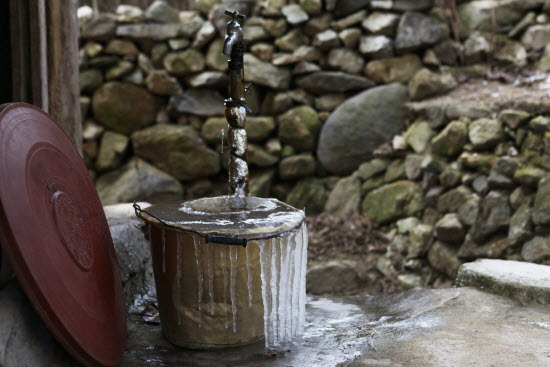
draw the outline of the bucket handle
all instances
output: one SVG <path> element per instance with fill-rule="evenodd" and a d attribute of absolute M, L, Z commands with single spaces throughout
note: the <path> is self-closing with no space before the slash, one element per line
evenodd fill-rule
<path fill-rule="evenodd" d="M 244 238 L 229 237 L 221 236 L 212 236 L 207 234 L 203 234 L 197 231 L 192 230 L 188 229 L 184 229 L 172 225 L 167 223 L 149 212 L 141 208 L 139 204 L 134 201 L 133 206 L 136 216 L 145 221 L 141 214 L 144 213 L 156 220 L 160 223 L 167 227 L 172 228 L 178 231 L 188 232 L 205 238 L 206 243 L 215 243 L 225 245 L 237 245 L 245 247 L 247 246 L 248 239 Z"/>

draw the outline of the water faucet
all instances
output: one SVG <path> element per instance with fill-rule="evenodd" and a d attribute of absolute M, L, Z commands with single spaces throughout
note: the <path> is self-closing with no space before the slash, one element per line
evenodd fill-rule
<path fill-rule="evenodd" d="M 233 11 L 225 10 L 225 14 L 231 16 L 232 20 L 228 23 L 226 35 L 223 50 L 223 54 L 230 57 L 233 52 L 234 46 L 244 42 L 243 33 L 241 23 L 246 20 L 246 16 L 242 14 L 237 11 Z"/>

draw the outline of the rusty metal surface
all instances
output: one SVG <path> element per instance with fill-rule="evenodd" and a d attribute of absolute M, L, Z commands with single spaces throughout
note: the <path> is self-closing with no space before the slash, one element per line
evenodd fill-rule
<path fill-rule="evenodd" d="M 16 103 L 5 107 L 0 114 L 0 241 L 17 277 L 29 299 L 41 317 L 60 343 L 80 362 L 88 366 L 114 366 L 119 362 L 124 349 L 126 338 L 125 314 L 121 283 L 109 229 L 95 187 L 79 154 L 67 136 L 48 115 L 31 105 Z"/>

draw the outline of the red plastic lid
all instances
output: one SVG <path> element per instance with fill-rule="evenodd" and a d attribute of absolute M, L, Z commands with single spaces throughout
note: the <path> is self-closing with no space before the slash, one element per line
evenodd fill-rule
<path fill-rule="evenodd" d="M 55 337 L 80 362 L 89 366 L 114 366 L 121 360 L 126 340 L 126 322 L 122 288 L 112 241 L 104 212 L 92 180 L 79 154 L 65 133 L 47 114 L 35 107 L 24 103 L 9 104 L 0 113 L 0 240 L 17 277 L 31 302 Z"/>

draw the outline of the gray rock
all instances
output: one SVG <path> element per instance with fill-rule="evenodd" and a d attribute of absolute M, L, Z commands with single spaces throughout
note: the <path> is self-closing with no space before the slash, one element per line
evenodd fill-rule
<path fill-rule="evenodd" d="M 214 90 L 204 89 L 188 89 L 181 94 L 170 97 L 169 103 L 169 107 L 179 114 L 188 114 L 188 113 L 200 116 L 207 116 L 224 115 L 224 99 L 222 95 Z"/>
<path fill-rule="evenodd" d="M 189 49 L 182 52 L 175 52 L 167 54 L 164 58 L 163 61 L 164 68 L 171 74 L 178 76 L 184 76 L 193 73 L 199 72 L 203 70 L 205 66 L 205 59 L 203 55 L 198 50 L 194 49 Z"/>
<path fill-rule="evenodd" d="M 103 205 L 109 205 L 124 202 L 128 202 L 144 200 L 154 203 L 176 200 L 181 200 L 183 196 L 183 189 L 178 180 L 173 177 L 138 158 L 133 158 L 120 169 L 107 173 L 99 177 L 96 182 L 96 186 L 98 193 Z"/>
<path fill-rule="evenodd" d="M 516 170 L 513 175 L 514 180 L 520 183 L 525 186 L 530 187 L 536 188 L 541 180 L 546 175 L 546 171 L 542 169 L 535 167 L 530 166 L 526 166 Z"/>
<path fill-rule="evenodd" d="M 455 212 L 466 202 L 472 197 L 473 193 L 468 187 L 464 186 L 460 186 L 456 188 L 451 190 L 450 190 L 439 197 L 437 201 L 437 210 L 443 213 L 451 212 Z"/>
<path fill-rule="evenodd" d="M 178 10 L 169 5 L 163 0 L 156 0 L 145 10 L 144 15 L 147 20 L 158 23 L 175 23 L 179 22 L 179 17 Z"/>
<path fill-rule="evenodd" d="M 96 170 L 100 172 L 117 168 L 121 165 L 129 147 L 129 139 L 124 135 L 108 131 L 102 135 L 101 142 L 95 166 Z"/>
<path fill-rule="evenodd" d="M 105 76 L 106 80 L 115 80 L 120 78 L 128 74 L 134 70 L 134 64 L 128 61 L 122 60 L 121 60 L 114 65 L 108 68 L 105 72 Z"/>
<path fill-rule="evenodd" d="M 352 50 L 345 48 L 340 48 L 331 50 L 328 57 L 328 63 L 331 68 L 343 71 L 349 73 L 353 74 L 357 74 L 363 70 L 364 62 L 363 58 L 356 52 Z"/>
<path fill-rule="evenodd" d="M 424 205 L 420 188 L 416 183 L 409 181 L 398 181 L 379 188 L 368 193 L 362 203 L 362 213 L 370 218 L 375 224 L 379 225 L 387 223 L 393 220 L 414 215 L 423 209 Z"/>
<path fill-rule="evenodd" d="M 361 36 L 361 29 L 357 28 L 349 28 L 341 31 L 338 35 L 341 41 L 344 46 L 345 47 L 354 49 L 359 41 L 359 40 Z"/>
<path fill-rule="evenodd" d="M 152 70 L 147 76 L 145 82 L 149 91 L 155 94 L 160 95 L 168 95 L 180 94 L 182 90 L 181 86 L 176 78 L 171 76 L 164 70 Z"/>
<path fill-rule="evenodd" d="M 321 13 L 323 4 L 321 0 L 300 0 L 299 3 L 303 10 L 307 12 L 310 15 L 317 15 Z"/>
<path fill-rule="evenodd" d="M 389 165 L 388 161 L 377 158 L 364 163 L 360 165 L 357 171 L 358 176 L 363 180 L 366 180 L 376 175 L 385 171 Z"/>
<path fill-rule="evenodd" d="M 521 39 L 522 42 L 527 48 L 537 50 L 543 49 L 550 41 L 550 24 L 538 24 L 530 27 L 527 30 L 523 35 Z"/>
<path fill-rule="evenodd" d="M 59 344 L 36 312 L 15 280 L 9 283 L 5 288 L 0 289 L 0 312 L 2 316 L 2 326 L 0 330 L 0 364 L 4 366 L 17 366 L 38 367 L 45 366 L 74 367 L 81 366 Z"/>
<path fill-rule="evenodd" d="M 462 178 L 464 174 L 459 163 L 453 162 L 445 167 L 444 171 L 439 175 L 439 179 L 441 184 L 447 187 L 455 187 L 460 183 Z"/>
<path fill-rule="evenodd" d="M 212 23 L 206 20 L 196 34 L 195 39 L 192 45 L 193 48 L 201 49 L 209 43 L 216 35 L 216 29 Z M 263 37 L 256 35 L 254 39 L 259 39 Z"/>
<path fill-rule="evenodd" d="M 181 34 L 183 37 L 190 38 L 194 36 L 201 28 L 205 21 L 198 12 L 194 11 L 183 11 L 179 13 L 179 17 L 181 26 Z M 225 18 L 223 20 L 224 24 L 226 24 Z"/>
<path fill-rule="evenodd" d="M 364 55 L 371 58 L 388 58 L 393 56 L 393 41 L 389 37 L 382 35 L 371 35 L 362 37 L 360 42 L 359 51 Z"/>
<path fill-rule="evenodd" d="M 465 232 L 462 223 L 461 223 L 458 215 L 454 213 L 449 213 L 442 217 L 436 224 L 435 229 L 435 233 L 438 240 L 448 243 L 453 244 L 460 244 L 464 240 Z"/>
<path fill-rule="evenodd" d="M 220 71 L 225 71 L 228 67 L 228 61 L 226 56 L 222 54 L 223 47 L 223 43 L 224 43 L 222 39 L 217 39 L 212 42 L 208 48 L 206 55 L 206 64 L 209 68 Z"/>
<path fill-rule="evenodd" d="M 147 39 L 155 41 L 160 41 L 177 37 L 180 33 L 180 24 L 149 24 L 143 23 L 141 24 L 126 24 L 116 26 L 116 36 L 119 37 L 141 40 L 139 39 Z"/>
<path fill-rule="evenodd" d="M 524 244 L 522 248 L 521 253 L 522 258 L 526 261 L 533 262 L 538 262 L 546 259 L 550 257 L 550 237 L 543 237 L 537 236 L 532 239 Z"/>
<path fill-rule="evenodd" d="M 274 130 L 276 126 L 275 120 L 271 117 L 261 117 L 249 117 L 247 123 L 245 127 L 247 133 L 247 137 L 249 141 L 256 142 L 261 142 L 266 140 L 271 134 Z"/>
<path fill-rule="evenodd" d="M 413 154 L 407 154 L 405 161 L 405 174 L 408 180 L 416 180 L 420 178 L 422 174 L 422 163 L 424 159 L 423 155 Z"/>
<path fill-rule="evenodd" d="M 448 31 L 446 26 L 438 20 L 430 16 L 415 12 L 406 12 L 401 18 L 398 27 L 395 43 L 396 51 L 401 53 L 418 50 L 435 44 L 448 36 Z"/>
<path fill-rule="evenodd" d="M 392 13 L 388 13 L 375 11 L 366 18 L 362 23 L 362 27 L 367 31 L 372 34 L 378 34 L 393 37 L 395 34 L 398 22 L 399 22 L 400 16 L 396 14 Z"/>
<path fill-rule="evenodd" d="M 229 79 L 226 73 L 218 71 L 205 71 L 198 74 L 192 76 L 188 79 L 188 83 L 190 87 L 195 88 L 218 88 L 229 85 L 228 84 Z"/>
<path fill-rule="evenodd" d="M 168 45 L 171 51 L 180 51 L 187 48 L 190 44 L 189 40 L 185 38 L 176 38 L 172 39 L 168 39 Z"/>
<path fill-rule="evenodd" d="M 510 224 L 511 212 L 506 196 L 498 191 L 490 191 L 486 197 L 482 199 L 480 210 L 476 223 L 471 227 L 470 234 L 473 241 L 480 244 L 492 234 L 502 229 L 507 229 L 508 225 Z"/>
<path fill-rule="evenodd" d="M 369 88 L 373 85 L 372 81 L 367 78 L 342 72 L 321 71 L 313 73 L 301 78 L 297 82 L 298 86 L 314 94 L 336 93 L 340 93 L 352 91 Z"/>
<path fill-rule="evenodd" d="M 294 186 L 287 196 L 285 202 L 296 208 L 305 209 L 306 215 L 313 215 L 321 213 L 323 211 L 328 195 L 324 182 L 320 179 L 315 177 L 309 177 L 301 180 Z"/>
<path fill-rule="evenodd" d="M 346 100 L 346 95 L 338 93 L 334 93 L 330 94 L 323 95 L 315 99 L 315 106 L 317 110 L 322 111 L 332 111 L 336 108 Z"/>
<path fill-rule="evenodd" d="M 298 151 L 310 151 L 315 149 L 318 134 L 321 127 L 321 122 L 317 113 L 314 109 L 308 106 L 299 106 L 288 111 L 278 118 L 279 126 L 278 134 L 280 139 L 283 144 L 287 144 L 293 147 Z"/>
<path fill-rule="evenodd" d="M 394 0 L 392 8 L 394 10 L 405 12 L 406 11 L 421 11 L 429 9 L 434 6 L 434 0 Z"/>
<path fill-rule="evenodd" d="M 400 57 L 390 58 L 385 58 L 368 62 L 365 71 L 366 76 L 373 80 L 374 82 L 386 84 L 395 82 L 408 83 L 413 77 L 423 66 L 419 56 L 412 54 L 408 54 Z"/>
<path fill-rule="evenodd" d="M 295 25 L 306 22 L 309 18 L 308 14 L 304 11 L 300 5 L 296 4 L 292 4 L 286 6 L 282 8 L 281 12 L 285 17 L 288 23 L 292 25 Z"/>
<path fill-rule="evenodd" d="M 139 51 L 135 44 L 131 41 L 116 39 L 112 39 L 105 48 L 105 53 L 120 56 L 128 56 L 130 57 L 138 55 Z"/>
<path fill-rule="evenodd" d="M 445 274 L 452 279 L 456 277 L 458 271 L 461 264 L 460 260 L 458 258 L 458 252 L 456 248 L 448 244 L 444 243 L 440 241 L 435 241 L 432 245 L 428 253 L 428 260 L 432 267 L 440 272 Z"/>
<path fill-rule="evenodd" d="M 335 31 L 329 29 L 322 32 L 316 34 L 314 38 L 313 45 L 321 49 L 322 50 L 326 50 L 338 47 L 340 43 L 338 35 Z"/>
<path fill-rule="evenodd" d="M 101 71 L 97 69 L 88 69 L 80 72 L 79 77 L 80 89 L 81 93 L 91 93 L 101 86 L 103 82 L 103 75 Z"/>
<path fill-rule="evenodd" d="M 334 8 L 336 17 L 342 17 L 351 14 L 364 8 L 369 4 L 371 0 L 338 0 L 335 9 Z"/>
<path fill-rule="evenodd" d="M 264 170 L 252 172 L 250 178 L 250 182 L 249 187 L 250 191 L 250 195 L 256 197 L 271 197 L 271 190 L 273 179 L 275 175 L 275 170 Z"/>
<path fill-rule="evenodd" d="M 260 60 L 251 54 L 245 54 L 244 61 L 246 73 L 246 77 L 249 82 L 275 89 L 288 89 L 290 82 L 290 72 L 286 69 L 282 69 Z"/>
<path fill-rule="evenodd" d="M 359 212 L 359 205 L 361 198 L 361 180 L 355 175 L 351 175 L 351 176 L 340 179 L 330 194 L 324 208 L 325 211 L 341 217 L 348 217 L 348 216 Z"/>
<path fill-rule="evenodd" d="M 411 229 L 409 235 L 409 241 L 410 245 L 408 249 L 407 256 L 408 259 L 420 258 L 426 255 L 432 243 L 433 237 L 433 226 L 424 224 L 419 224 Z"/>
<path fill-rule="evenodd" d="M 458 7 L 459 15 L 463 28 L 462 33 L 469 34 L 475 30 L 491 31 L 498 33 L 509 31 L 523 17 L 523 11 L 528 9 L 534 2 L 526 2 L 522 4 L 518 1 L 477 1 L 463 4 Z"/>
<path fill-rule="evenodd" d="M 404 104 L 408 99 L 406 88 L 398 84 L 390 84 L 390 85 L 373 88 L 346 101 L 333 112 L 322 127 L 317 154 L 324 167 L 332 173 L 341 174 L 350 173 L 362 163 L 371 158 L 374 150 L 380 145 L 402 131 L 404 118 L 406 113 Z"/>
<path fill-rule="evenodd" d="M 550 176 L 548 175 L 539 182 L 538 190 L 535 199 L 533 210 L 533 222 L 537 225 L 546 225 L 550 224 Z"/>
<path fill-rule="evenodd" d="M 103 125 L 119 133 L 127 134 L 153 123 L 157 110 L 156 103 L 154 97 L 145 90 L 132 84 L 116 82 L 110 82 L 105 84 L 95 91 L 92 101 L 93 112 L 97 121 Z"/>
<path fill-rule="evenodd" d="M 469 136 L 470 140 L 476 149 L 485 149 L 490 148 L 501 142 L 504 137 L 504 134 L 501 123 L 497 120 L 484 118 L 473 121 L 469 126 Z"/>
<path fill-rule="evenodd" d="M 140 7 L 131 5 L 118 5 L 115 12 L 117 23 L 137 23 L 143 21 L 143 11 Z"/>
<path fill-rule="evenodd" d="M 418 71 L 410 81 L 409 84 L 409 92 L 411 99 L 416 100 L 422 99 L 436 95 L 445 93 L 455 88 L 458 84 L 454 77 L 450 74 L 433 72 L 425 68 Z"/>
<path fill-rule="evenodd" d="M 269 167 L 275 165 L 279 161 L 279 157 L 276 156 L 269 153 L 263 148 L 257 145 L 253 144 L 248 144 L 247 161 L 251 166 L 262 167 Z"/>
<path fill-rule="evenodd" d="M 306 276 L 307 283 L 306 288 L 308 293 L 316 295 L 329 294 L 340 294 L 358 289 L 362 284 L 361 278 L 358 272 L 358 266 L 357 262 L 346 260 L 330 260 L 332 261 L 318 263 L 314 264 L 308 268 Z"/>
<path fill-rule="evenodd" d="M 508 109 L 504 109 L 499 114 L 499 120 L 507 125 L 513 129 L 517 128 L 521 125 L 529 120 L 530 114 L 524 111 L 518 110 Z"/>
<path fill-rule="evenodd" d="M 434 134 L 434 132 L 426 121 L 419 120 L 412 124 L 404 134 L 404 138 L 408 145 L 411 146 L 416 153 L 421 153 L 425 151 L 431 138 Z"/>
<path fill-rule="evenodd" d="M 533 236 L 532 227 L 531 217 L 532 211 L 530 208 L 528 203 L 527 203 L 520 206 L 515 212 L 512 216 L 510 220 L 510 224 L 508 233 L 508 237 L 512 245 L 522 244 L 528 240 Z"/>
<path fill-rule="evenodd" d="M 468 126 L 463 121 L 457 120 L 458 121 L 453 121 L 447 125 L 443 131 L 432 140 L 432 152 L 440 155 L 455 156 L 461 152 L 466 142 L 468 134 Z"/>
<path fill-rule="evenodd" d="M 284 180 L 291 180 L 314 175 L 315 169 L 315 161 L 314 157 L 310 154 L 305 153 L 303 154 L 295 155 L 287 157 L 281 160 L 279 167 L 279 176 Z"/>
<path fill-rule="evenodd" d="M 126 307 L 131 312 L 136 312 L 135 305 L 139 304 L 139 301 L 145 297 L 155 297 L 156 295 L 150 251 L 150 246 L 149 242 L 146 238 L 146 224 L 136 216 L 133 204 L 118 204 L 104 207 L 105 214 L 108 222 L 117 258 L 123 285 L 124 297 L 126 301 Z M 144 202 L 139 202 L 138 204 L 143 209 L 147 208 L 151 204 Z"/>
<path fill-rule="evenodd" d="M 487 292 L 510 298 L 524 305 L 529 304 L 536 303 L 545 305 L 550 304 L 550 267 L 522 262 L 514 261 L 496 260 L 482 259 L 472 263 L 463 264 L 460 269 L 456 282 L 457 285 L 463 287 L 474 287 Z"/>
<path fill-rule="evenodd" d="M 191 126 L 171 125 L 156 125 L 132 134 L 132 143 L 135 155 L 152 162 L 161 169 L 171 174 L 175 177 L 181 180 L 189 180 L 217 175 L 220 169 L 220 159 L 218 153 L 212 150 L 206 146 L 196 131 Z"/>
<path fill-rule="evenodd" d="M 333 21 L 331 25 L 332 28 L 339 31 L 353 26 L 356 25 L 366 18 L 367 13 L 364 9 L 355 13 L 340 19 L 336 21 Z"/>
<path fill-rule="evenodd" d="M 92 19 L 84 24 L 81 28 L 80 37 L 83 39 L 93 40 L 104 41 L 108 40 L 114 36 L 115 32 L 116 24 L 112 17 L 106 14 L 101 15 Z"/>

